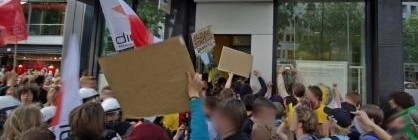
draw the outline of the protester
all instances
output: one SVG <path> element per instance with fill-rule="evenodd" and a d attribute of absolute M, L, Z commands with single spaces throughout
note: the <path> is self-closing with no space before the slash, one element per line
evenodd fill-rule
<path fill-rule="evenodd" d="M 352 123 L 351 114 L 350 112 L 344 109 L 340 108 L 331 109 L 329 108 L 325 108 L 324 112 L 325 111 L 329 117 L 328 122 L 328 124 L 330 132 L 330 136 L 326 138 L 322 138 L 321 140 L 349 140 L 351 139 L 347 136 L 349 132 L 349 129 Z"/>
<path fill-rule="evenodd" d="M 38 87 L 39 93 L 37 98 L 41 104 L 45 104 L 47 101 L 47 97 L 48 91 L 44 89 L 45 78 L 46 77 L 42 75 L 38 75 L 34 77 L 34 81 L 33 83 Z"/>
<path fill-rule="evenodd" d="M 249 95 L 245 95 L 240 99 L 244 102 L 248 118 L 249 117 L 251 117 L 253 108 L 254 100 L 255 102 L 256 98 L 253 94 L 247 94 Z"/>
<path fill-rule="evenodd" d="M 33 105 L 25 105 L 27 106 L 23 106 L 19 107 L 10 114 L 7 119 L 4 125 L 4 132 L 2 136 L 2 140 L 19 140 L 24 132 L 32 128 L 38 127 L 42 127 L 43 123 L 40 121 L 42 120 L 41 113 L 38 107 Z M 51 135 L 53 135 L 52 132 Z"/>
<path fill-rule="evenodd" d="M 318 138 L 314 134 L 317 128 L 318 122 L 316 116 L 310 109 L 303 106 L 296 106 L 291 112 L 288 116 L 288 122 L 281 125 L 278 130 L 279 135 L 281 140 L 293 140 L 293 138 L 297 140 L 318 140 Z M 288 133 L 284 132 L 284 128 L 286 124 L 290 127 L 289 128 L 290 133 Z"/>
<path fill-rule="evenodd" d="M 247 134 L 247 135 L 251 135 L 253 126 L 255 121 L 257 121 L 262 122 L 266 124 L 273 125 L 275 120 L 276 120 L 277 110 L 276 106 L 270 101 L 268 99 L 264 98 L 260 97 L 262 98 L 258 98 L 254 101 L 252 111 L 252 116 L 246 119 L 245 124 L 244 122 L 243 132 Z"/>
<path fill-rule="evenodd" d="M 190 140 L 208 140 L 209 138 L 208 126 L 207 126 L 204 112 L 203 111 L 203 102 L 200 96 L 205 94 L 203 93 L 204 83 L 202 80 L 202 75 L 198 74 L 194 74 L 188 73 L 188 94 L 190 99 L 191 113 L 191 118 L 190 129 L 193 130 L 190 134 Z M 216 127 L 216 110 L 213 118 L 215 129 Z M 186 125 L 186 129 L 188 129 L 187 127 Z M 222 133 L 219 134 L 222 135 Z"/>
<path fill-rule="evenodd" d="M 276 133 L 276 128 L 271 124 L 266 123 L 258 121 L 256 121 L 253 126 L 251 134 L 251 140 L 276 140 L 278 139 L 278 135 Z"/>
<path fill-rule="evenodd" d="M 250 136 L 246 134 L 241 131 L 247 115 L 246 113 L 245 106 L 240 100 L 234 99 L 230 99 L 222 101 L 216 110 L 213 119 L 215 128 L 223 140 L 248 140 Z"/>
<path fill-rule="evenodd" d="M 47 128 L 41 127 L 36 127 L 28 130 L 23 133 L 21 139 L 19 140 L 55 140 L 55 136 L 53 135 L 51 135 L 51 130 L 50 132 Z"/>
<path fill-rule="evenodd" d="M 305 98 L 305 86 L 303 84 L 299 83 L 294 83 L 292 86 L 293 95 L 297 100 L 298 101 L 304 98 Z"/>
<path fill-rule="evenodd" d="M 59 94 L 60 87 L 56 86 L 53 86 L 52 88 L 51 86 L 47 94 L 47 102 L 42 106 L 46 107 L 51 106 L 55 106 L 56 104 L 57 97 L 58 95 L 56 94 Z"/>
<path fill-rule="evenodd" d="M 413 98 L 409 93 L 396 91 L 391 94 L 389 98 L 389 103 L 392 109 L 399 111 L 400 111 L 398 116 L 402 118 L 403 124 L 402 131 L 407 135 L 409 139 L 418 139 L 418 133 L 416 133 L 415 129 L 418 129 L 418 126 L 413 126 L 414 120 L 410 117 L 411 112 L 418 111 L 418 107 L 416 106 Z"/>
<path fill-rule="evenodd" d="M 212 118 L 215 111 L 220 101 L 220 100 L 214 97 L 206 97 L 204 100 L 203 111 L 205 112 L 206 118 L 206 122 L 208 126 L 209 140 L 217 140 L 215 139 L 219 138 L 218 134 L 215 129 L 213 125 L 213 121 Z"/>
<path fill-rule="evenodd" d="M 100 95 L 100 99 L 103 100 L 107 99 L 108 98 L 112 98 L 114 97 L 113 92 L 113 91 L 110 86 L 106 86 L 102 88 Z"/>
<path fill-rule="evenodd" d="M 122 121 L 122 111 L 118 101 L 114 98 L 106 98 L 101 104 L 104 110 L 105 114 L 105 125 L 106 129 L 109 129 L 114 131 L 120 135 L 123 139 L 127 138 L 127 137 L 133 129 L 134 127 L 130 123 Z"/>
<path fill-rule="evenodd" d="M 95 89 L 97 86 L 97 82 L 95 78 L 91 76 L 84 76 L 80 78 L 80 87 L 83 88 L 90 88 Z"/>
<path fill-rule="evenodd" d="M 20 104 L 20 102 L 13 97 L 9 96 L 0 96 L 0 138 L 3 133 L 4 129 L 4 127 L 3 127 L 6 120 L 13 110 L 19 106 Z"/>
<path fill-rule="evenodd" d="M 319 87 L 315 86 L 309 86 L 308 89 L 307 96 L 308 100 L 312 103 L 312 107 L 318 120 L 318 124 L 317 133 L 320 137 L 327 137 L 329 134 L 329 130 L 327 124 L 327 114 L 324 112 L 325 106 L 326 105 L 322 104 L 322 92 Z"/>
<path fill-rule="evenodd" d="M 164 129 L 157 125 L 150 123 L 144 123 L 136 126 L 132 133 L 128 136 L 127 140 L 170 140 L 170 139 L 164 130 Z"/>
<path fill-rule="evenodd" d="M 40 107 L 42 107 L 42 104 L 36 102 L 38 101 L 37 99 L 39 92 L 39 88 L 32 84 L 27 84 L 25 85 L 21 85 L 17 88 L 16 95 L 20 101 L 21 101 L 22 105 L 28 105 L 35 104 L 39 106 Z"/>
<path fill-rule="evenodd" d="M 92 101 L 94 102 L 99 100 L 100 99 L 99 96 L 98 92 L 95 89 L 91 88 L 81 88 L 79 91 L 80 96 L 82 99 L 83 103 L 86 103 Z"/>
<path fill-rule="evenodd" d="M 361 103 L 361 97 L 357 92 L 351 91 L 346 94 L 344 102 L 341 103 L 341 108 L 342 108 L 350 112 L 354 112 L 358 109 L 357 108 Z M 354 118 L 354 115 L 352 115 L 352 118 Z"/>
<path fill-rule="evenodd" d="M 105 128 L 105 115 L 104 111 L 102 107 L 99 103 L 95 102 L 88 102 L 84 104 L 83 104 L 71 111 L 69 118 L 69 123 L 71 135 L 66 139 L 69 140 L 104 140 L 102 139 L 108 140 L 112 140 L 112 138 L 118 137 L 116 133 L 111 131 L 106 131 Z"/>

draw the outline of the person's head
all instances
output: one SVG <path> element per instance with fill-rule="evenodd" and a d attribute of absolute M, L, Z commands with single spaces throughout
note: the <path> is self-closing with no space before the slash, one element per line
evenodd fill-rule
<path fill-rule="evenodd" d="M 19 140 L 53 140 L 55 139 L 51 133 L 47 128 L 41 127 L 36 127 L 28 130 L 23 133 L 21 139 Z"/>
<path fill-rule="evenodd" d="M 276 129 L 273 125 L 262 122 L 256 121 L 258 122 L 254 122 L 254 123 L 251 134 L 251 139 L 254 140 L 268 140 L 277 139 L 276 130 Z"/>
<path fill-rule="evenodd" d="M 287 96 L 286 98 L 285 96 L 284 103 L 284 104 L 286 108 L 291 104 L 294 106 L 298 104 L 298 100 L 293 96 Z"/>
<path fill-rule="evenodd" d="M 409 93 L 401 91 L 394 91 L 389 97 L 389 103 L 392 109 L 401 110 L 406 109 L 410 107 L 415 105 L 414 99 Z"/>
<path fill-rule="evenodd" d="M 301 106 L 296 106 L 290 115 L 289 126 L 290 130 L 293 131 L 298 132 L 295 134 L 311 134 L 315 132 L 318 124 L 318 121 L 316 116 L 311 109 Z"/>
<path fill-rule="evenodd" d="M 252 114 L 255 119 L 269 123 L 273 124 L 274 120 L 275 121 L 277 113 L 277 109 L 275 105 L 269 100 L 265 98 L 257 98 L 254 102 L 253 107 Z"/>
<path fill-rule="evenodd" d="M 285 109 L 282 103 L 277 102 L 273 102 L 273 103 L 275 106 L 277 110 L 276 116 L 276 120 L 279 119 L 281 119 L 283 116 L 285 112 Z"/>
<path fill-rule="evenodd" d="M 295 83 L 292 85 L 293 95 L 298 98 L 303 98 L 305 95 L 305 86 L 303 84 L 299 83 Z"/>
<path fill-rule="evenodd" d="M 377 105 L 373 105 L 369 104 L 361 107 L 360 110 L 365 112 L 374 123 L 378 125 L 381 125 L 383 121 L 384 115 L 383 111 Z M 354 125 L 361 134 L 367 133 L 373 130 L 373 129 L 368 126 L 369 125 L 363 124 L 356 116 L 355 120 Z"/>
<path fill-rule="evenodd" d="M 37 85 L 29 84 L 24 84 L 26 85 L 22 85 L 17 88 L 16 95 L 20 101 L 21 101 L 23 105 L 28 105 L 33 103 L 37 101 L 37 98 L 39 94 L 39 87 L 35 86 Z"/>
<path fill-rule="evenodd" d="M 351 91 L 347 93 L 345 97 L 345 101 L 356 107 L 360 105 L 362 101 L 361 95 L 357 92 L 353 91 Z"/>
<path fill-rule="evenodd" d="M 97 82 L 95 78 L 91 76 L 84 76 L 80 78 L 80 86 L 83 88 L 96 88 L 97 86 Z"/>
<path fill-rule="evenodd" d="M 308 87 L 307 96 L 308 100 L 309 100 L 315 104 L 315 106 L 317 106 L 321 103 L 322 99 L 322 93 L 321 89 L 317 86 L 310 86 Z"/>
<path fill-rule="evenodd" d="M 210 118 L 215 110 L 216 110 L 216 108 L 220 101 L 218 98 L 211 96 L 207 97 L 204 100 L 204 102 L 203 109 L 206 115 L 206 116 Z"/>
<path fill-rule="evenodd" d="M 119 102 L 114 98 L 108 98 L 102 101 L 101 105 L 103 107 L 105 114 L 105 122 L 108 123 L 117 122 L 121 121 L 122 117 L 122 111 Z"/>
<path fill-rule="evenodd" d="M 42 86 L 45 82 L 45 76 L 42 75 L 38 75 L 34 77 L 34 83 L 37 84 L 37 85 L 42 87 Z"/>
<path fill-rule="evenodd" d="M 107 86 L 103 88 L 102 89 L 100 96 L 100 99 L 103 100 L 107 99 L 108 98 L 113 98 L 114 97 L 113 92 L 113 91 L 110 86 Z"/>
<path fill-rule="evenodd" d="M 47 95 L 47 101 L 50 105 L 54 105 L 56 104 L 57 96 L 57 95 L 59 91 L 59 86 L 52 86 L 54 87 L 50 87 L 48 92 Z"/>
<path fill-rule="evenodd" d="M 80 96 L 82 99 L 83 103 L 92 102 L 90 101 L 94 102 L 99 100 L 99 98 L 100 100 L 99 95 L 95 89 L 91 88 L 81 88 L 79 91 Z"/>
<path fill-rule="evenodd" d="M 244 102 L 246 110 L 249 112 L 251 112 L 253 110 L 253 106 L 254 102 L 256 99 L 256 97 L 252 94 L 246 94 L 248 95 L 244 95 L 242 98 L 243 103 Z"/>
<path fill-rule="evenodd" d="M 169 136 L 167 134 L 164 129 L 157 125 L 152 123 L 144 123 L 136 126 L 132 132 L 133 133 L 130 133 L 127 139 L 128 140 L 170 140 Z"/>
<path fill-rule="evenodd" d="M 31 105 L 27 106 L 21 106 L 14 110 L 8 117 L 4 125 L 4 132 L 2 137 L 3 139 L 12 140 L 19 139 L 22 135 L 22 133 L 32 128 L 36 127 L 40 127 L 42 124 L 42 119 L 40 110 L 37 106 Z"/>
<path fill-rule="evenodd" d="M 223 89 L 220 93 L 219 98 L 222 100 L 232 99 L 235 98 L 235 92 L 231 89 L 227 88 L 229 89 Z"/>
<path fill-rule="evenodd" d="M 391 110 L 388 114 L 389 117 L 386 119 L 385 124 L 384 122 L 386 128 L 390 134 L 394 134 L 400 132 L 398 131 L 402 129 L 404 125 L 403 119 L 404 118 L 400 117 L 400 112 L 402 111 Z"/>
<path fill-rule="evenodd" d="M 83 104 L 80 106 L 71 111 L 69 118 L 69 124 L 71 129 L 71 133 L 75 139 L 80 140 L 88 139 L 91 140 L 97 140 L 101 139 L 104 132 L 105 127 L 104 126 L 105 123 L 104 118 L 105 114 L 103 109 L 101 105 L 99 103 L 93 102 L 90 102 Z"/>
<path fill-rule="evenodd" d="M 328 124 L 330 128 L 332 135 L 347 135 L 349 131 L 349 129 L 352 123 L 351 112 L 350 112 L 347 110 L 340 108 L 330 109 L 332 108 L 325 108 L 324 110 L 325 112 L 328 116 Z"/>
<path fill-rule="evenodd" d="M 247 114 L 246 116 L 246 111 L 244 103 L 243 104 L 240 100 L 234 99 L 229 99 L 221 102 L 218 106 L 213 116 L 213 120 L 214 126 L 217 132 L 223 137 L 225 137 L 225 133 L 235 132 L 239 132 L 241 129 L 245 121 Z"/>

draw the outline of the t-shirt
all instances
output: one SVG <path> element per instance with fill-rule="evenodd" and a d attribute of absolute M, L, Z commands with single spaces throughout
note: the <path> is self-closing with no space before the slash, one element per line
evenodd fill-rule
<path fill-rule="evenodd" d="M 240 132 L 238 133 L 237 133 L 226 138 L 223 140 L 250 140 L 249 137 L 249 135 L 244 134 L 246 133 Z"/>
<path fill-rule="evenodd" d="M 249 116 L 244 123 L 242 130 L 243 132 L 244 133 L 248 135 L 251 135 L 254 123 Z"/>
<path fill-rule="evenodd" d="M 326 138 L 322 138 L 319 140 L 349 140 L 351 139 L 347 136 L 343 135 L 333 135 L 335 136 L 331 136 Z"/>
<path fill-rule="evenodd" d="M 376 134 L 372 133 L 367 133 L 369 134 L 362 135 L 360 138 L 360 140 L 380 140 Z"/>
<path fill-rule="evenodd" d="M 328 119 L 326 118 L 328 117 L 326 113 L 324 111 L 325 106 L 321 103 L 319 107 L 318 108 L 314 110 L 314 112 L 318 120 L 318 123 L 321 124 L 326 123 Z"/>

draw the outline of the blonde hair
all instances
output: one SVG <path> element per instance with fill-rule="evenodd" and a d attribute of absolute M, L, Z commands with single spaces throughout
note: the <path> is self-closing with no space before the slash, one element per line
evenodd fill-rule
<path fill-rule="evenodd" d="M 251 135 L 251 139 L 256 140 L 273 140 L 278 139 L 278 136 L 276 132 L 277 128 L 276 129 L 273 125 L 269 124 L 259 121 L 255 121 L 253 127 Z"/>
<path fill-rule="evenodd" d="M 28 105 L 30 106 L 21 106 L 19 107 L 10 114 L 6 121 L 4 125 L 4 132 L 2 137 L 0 138 L 3 140 L 19 140 L 24 132 L 32 128 L 36 127 L 40 127 L 42 124 L 41 119 L 42 121 L 42 118 L 40 110 L 37 106 L 33 105 Z"/>

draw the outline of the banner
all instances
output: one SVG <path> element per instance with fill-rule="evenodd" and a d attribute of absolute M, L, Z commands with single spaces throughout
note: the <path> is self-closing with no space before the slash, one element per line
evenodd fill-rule
<path fill-rule="evenodd" d="M 200 54 L 206 52 L 206 53 L 212 50 L 215 45 L 215 38 L 213 33 L 211 29 L 212 27 L 213 26 L 208 26 L 206 27 L 201 29 L 196 32 L 191 34 L 191 36 L 194 48 L 195 48 L 196 54 Z"/>
<path fill-rule="evenodd" d="M 166 114 L 185 112 L 189 110 L 189 101 L 187 93 L 188 84 L 188 80 L 186 72 L 195 72 L 183 38 L 179 37 L 174 37 L 163 42 L 151 45 L 140 50 L 136 50 L 119 53 L 109 57 L 100 58 L 99 61 L 101 67 L 109 84 L 115 92 L 115 97 L 120 101 L 122 109 L 128 118 L 145 117 Z"/>
<path fill-rule="evenodd" d="M 239 51 L 224 46 L 222 50 L 222 51 L 218 67 L 219 70 L 227 72 L 231 72 L 236 75 L 242 76 L 247 78 L 250 76 L 252 68 L 253 56 L 249 54 Z"/>
<path fill-rule="evenodd" d="M 26 40 L 28 36 L 26 23 L 21 4 L 20 5 L 20 0 L 0 0 L 0 25 L 2 29 L 0 29 L 0 36 L 0 43 L 8 44 L 9 43 L 15 43 L 18 41 Z M 1 47 L 3 45 L 1 44 L 0 44 Z"/>
<path fill-rule="evenodd" d="M 100 2 L 109 32 L 111 37 L 116 51 L 120 51 L 126 49 L 134 47 L 140 47 L 161 41 L 160 39 L 156 37 L 150 32 L 142 21 L 132 9 L 122 0 L 100 0 Z"/>
<path fill-rule="evenodd" d="M 68 137 L 70 131 L 69 122 L 69 115 L 72 110 L 83 103 L 78 93 L 79 91 L 79 63 L 80 61 L 79 42 L 77 37 L 74 33 L 70 38 L 67 50 L 64 51 L 64 57 L 61 70 L 63 70 L 62 75 L 62 86 L 57 96 L 56 114 L 53 118 L 50 125 L 53 126 L 49 129 L 55 134 L 57 140 L 62 140 Z"/>

